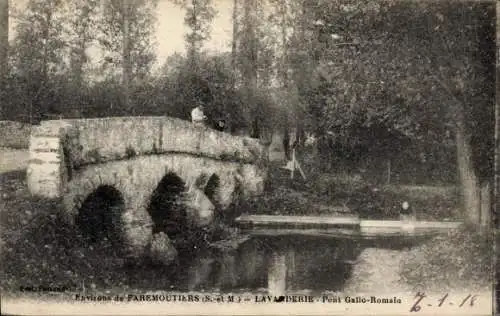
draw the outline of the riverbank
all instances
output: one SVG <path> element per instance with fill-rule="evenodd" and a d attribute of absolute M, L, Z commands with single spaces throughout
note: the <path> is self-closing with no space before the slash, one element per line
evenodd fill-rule
<path fill-rule="evenodd" d="M 459 207 L 459 194 L 457 188 L 453 186 L 438 186 L 383 184 L 372 182 L 357 174 L 351 175 L 343 173 L 332 174 L 314 173 L 308 174 L 306 181 L 297 174 L 292 181 L 289 172 L 274 165 L 270 166 L 268 188 L 264 194 L 244 202 L 241 206 L 241 211 L 253 214 L 278 215 L 308 215 L 312 216 L 327 215 L 340 215 L 348 213 L 364 219 L 385 220 L 398 220 L 402 203 L 407 201 L 416 214 L 417 220 L 428 221 L 453 221 L 460 220 Z"/>

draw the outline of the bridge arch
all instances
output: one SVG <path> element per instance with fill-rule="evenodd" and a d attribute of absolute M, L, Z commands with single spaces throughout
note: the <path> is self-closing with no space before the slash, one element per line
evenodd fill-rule
<path fill-rule="evenodd" d="M 186 189 L 185 187 L 185 183 L 175 172 L 167 172 L 161 179 L 152 193 L 147 210 L 153 222 L 153 234 L 162 232 L 166 233 L 168 237 L 174 240 L 182 236 L 183 230 L 187 224 L 187 215 L 186 210 L 182 202 L 182 199 Z"/>
<path fill-rule="evenodd" d="M 118 189 L 111 185 L 100 185 L 85 198 L 79 208 L 75 218 L 75 223 L 82 234 L 83 239 L 91 243 L 98 243 L 104 241 L 108 241 L 112 244 L 118 246 L 117 249 L 122 248 L 124 242 L 122 228 L 123 230 L 122 216 L 125 209 L 125 200 L 122 194 Z"/>
<path fill-rule="evenodd" d="M 220 188 L 220 182 L 221 182 L 220 178 L 217 174 L 213 173 L 214 174 L 211 174 L 206 183 L 204 186 L 203 191 L 206 196 L 215 204 L 217 200 L 217 193 Z"/>

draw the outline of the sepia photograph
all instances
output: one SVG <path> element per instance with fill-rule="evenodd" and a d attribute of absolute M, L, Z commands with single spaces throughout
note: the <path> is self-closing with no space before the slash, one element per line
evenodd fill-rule
<path fill-rule="evenodd" d="M 0 315 L 490 315 L 498 313 L 495 290 L 497 221 L 494 210 L 499 198 L 500 110 L 495 98 L 500 57 L 500 8 L 496 1 L 445 0 L 0 0 Z"/>

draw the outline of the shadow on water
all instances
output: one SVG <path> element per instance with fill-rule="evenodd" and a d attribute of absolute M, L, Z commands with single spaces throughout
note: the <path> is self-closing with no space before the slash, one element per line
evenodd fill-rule
<path fill-rule="evenodd" d="M 359 253 L 359 248 L 351 241 L 324 239 L 309 237 L 274 237 L 272 238 L 252 238 L 243 243 L 236 249 L 228 250 L 212 249 L 201 250 L 197 253 L 186 257 L 180 257 L 174 265 L 168 268 L 169 274 L 169 287 L 180 291 L 263 292 L 274 289 L 278 291 L 300 291 L 307 290 L 311 292 L 341 291 L 351 272 L 351 263 Z"/>

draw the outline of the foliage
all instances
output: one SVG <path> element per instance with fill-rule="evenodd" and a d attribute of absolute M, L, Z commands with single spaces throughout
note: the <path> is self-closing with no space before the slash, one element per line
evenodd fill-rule
<path fill-rule="evenodd" d="M 342 153 L 346 153 L 344 160 L 371 155 L 386 156 L 400 149 L 405 152 L 414 149 L 414 156 L 432 156 L 438 144 L 446 143 L 439 151 L 448 150 L 455 144 L 454 130 L 460 117 L 466 118 L 467 131 L 473 144 L 475 164 L 483 179 L 491 174 L 492 164 L 491 142 L 492 114 L 493 73 L 488 69 L 493 57 L 492 6 L 484 3 L 461 3 L 445 1 L 441 3 L 386 1 L 322 1 L 256 0 L 242 2 L 236 13 L 235 49 L 232 54 L 220 53 L 211 57 L 202 51 L 203 44 L 210 36 L 210 27 L 215 15 L 215 4 L 209 0 L 175 1 L 186 9 L 185 24 L 191 28 L 186 37 L 186 46 L 197 54 L 171 56 L 156 75 L 149 71 L 154 60 L 152 36 L 156 1 L 105 0 L 99 7 L 97 1 L 49 1 L 29 0 L 27 9 L 18 15 L 17 33 L 11 52 L 11 73 L 8 82 L 9 104 L 5 107 L 10 119 L 23 119 L 35 113 L 34 121 L 54 114 L 69 117 L 117 115 L 171 115 L 187 119 L 194 104 L 201 101 L 212 120 L 223 118 L 230 122 L 232 129 L 261 130 L 268 128 L 281 129 L 293 121 L 320 136 L 320 154 L 328 165 Z M 126 85 L 118 79 L 123 71 L 123 21 L 126 16 L 129 22 L 131 81 Z M 103 55 L 99 68 L 92 69 L 85 48 L 96 44 Z M 129 97 L 125 103 L 123 97 L 125 85 Z"/>
<path fill-rule="evenodd" d="M 68 17 L 69 23 L 69 29 L 68 31 L 70 38 L 69 44 L 70 48 L 70 66 L 74 81 L 76 85 L 80 85 L 83 82 L 84 68 L 88 63 L 90 58 L 87 53 L 87 49 L 95 42 L 98 29 L 98 16 L 99 2 L 96 0 L 92 0 L 83 2 L 78 0 L 72 0 L 67 3 L 70 13 Z"/>
<path fill-rule="evenodd" d="M 154 31 L 156 0 L 105 0 L 103 7 L 103 11 L 101 15 L 99 43 L 103 48 L 104 53 L 102 67 L 108 71 L 108 75 L 116 75 L 116 66 L 120 64 L 123 68 L 124 57 L 130 58 L 130 78 L 134 78 L 137 82 L 145 79 L 149 73 L 155 58 L 152 45 L 152 36 Z M 124 56 L 124 27 L 125 19 L 127 22 L 129 56 Z"/>
<path fill-rule="evenodd" d="M 481 19 L 481 6 L 453 4 L 447 3 L 430 5 L 425 3 L 401 2 L 396 5 L 391 2 L 384 6 L 371 2 L 356 5 L 351 1 L 344 1 L 344 5 L 338 5 L 328 2 L 321 2 L 314 10 L 317 20 L 308 28 L 318 42 L 313 51 L 318 57 L 311 86 L 312 101 L 309 108 L 317 118 L 333 118 L 321 123 L 325 130 L 337 126 L 347 129 L 352 125 L 368 126 L 384 122 L 387 126 L 413 138 L 432 136 L 440 141 L 450 133 L 450 123 L 443 125 L 443 113 L 447 114 L 445 122 L 449 122 L 456 106 L 452 95 L 442 88 L 432 69 L 440 69 L 446 73 L 446 85 L 454 84 L 460 93 L 477 94 L 470 88 L 485 89 L 482 81 L 486 79 L 483 74 L 472 76 L 476 62 L 473 53 L 480 48 L 474 37 L 475 28 L 481 27 L 481 23 L 473 18 Z M 468 10 L 468 21 L 460 20 L 463 10 Z M 459 30 L 465 24 L 469 33 Z M 467 77 L 468 83 L 457 83 Z M 433 136 L 425 133 L 438 133 Z"/>
<path fill-rule="evenodd" d="M 174 0 L 174 4 L 175 2 L 186 10 L 184 22 L 191 30 L 188 34 L 185 35 L 186 46 L 188 54 L 188 58 L 190 61 L 195 63 L 201 51 L 204 42 L 210 39 L 211 23 L 217 12 L 215 10 L 211 0 Z"/>
<path fill-rule="evenodd" d="M 300 100 L 309 115 L 309 129 L 324 139 L 319 152 L 326 154 L 332 151 L 332 146 L 341 146 L 349 151 L 361 145 L 369 150 L 378 148 L 378 155 L 387 155 L 405 144 L 420 144 L 422 151 L 414 154 L 425 154 L 430 144 L 455 144 L 454 135 L 461 121 L 466 121 L 466 135 L 471 137 L 475 167 L 484 179 L 492 170 L 493 83 L 494 31 L 493 5 L 483 3 L 444 1 L 439 3 L 390 1 L 382 3 L 375 1 L 358 2 L 346 0 L 334 2 L 322 1 L 304 2 L 291 41 L 293 48 L 289 50 L 289 64 L 294 74 L 293 81 L 299 92 Z"/>
<path fill-rule="evenodd" d="M 452 187 L 387 185 L 369 181 L 360 175 L 334 174 L 328 174 L 309 172 L 307 181 L 295 180 L 290 180 L 288 172 L 272 166 L 269 176 L 271 182 L 263 195 L 244 201 L 240 206 L 240 212 L 247 212 L 253 214 L 282 215 L 321 215 L 325 216 L 353 214 L 365 219 L 398 220 L 402 201 L 407 201 L 415 210 L 419 220 L 441 221 L 445 219 L 456 219 L 458 214 L 457 191 Z"/>
<path fill-rule="evenodd" d="M 125 13 L 122 9 L 123 1 L 113 0 L 105 1 L 102 5 L 97 1 L 47 1 L 29 0 L 25 9 L 15 15 L 17 35 L 13 41 L 10 54 L 10 73 L 8 77 L 6 91 L 9 101 L 4 107 L 3 115 L 7 118 L 33 122 L 61 115 L 68 117 L 119 115 L 130 113 L 130 108 L 124 107 L 123 90 L 116 79 L 122 56 L 122 19 Z M 133 1 L 128 8 L 129 34 L 129 63 L 132 81 L 128 88 L 132 91 L 131 101 L 137 103 L 134 110 L 146 103 L 143 91 L 147 89 L 146 79 L 150 77 L 150 69 L 154 60 L 152 41 L 155 1 Z M 91 61 L 88 55 L 90 48 L 95 48 L 103 54 L 100 69 L 92 68 Z"/>
<path fill-rule="evenodd" d="M 11 56 L 12 60 L 12 76 L 18 81 L 10 86 L 18 93 L 19 100 L 27 106 L 33 108 L 33 112 L 38 113 L 46 112 L 50 104 L 49 100 L 59 94 L 58 89 L 51 85 L 51 78 L 61 75 L 67 69 L 63 59 L 63 55 L 66 48 L 66 43 L 64 39 L 64 30 L 62 18 L 65 13 L 61 1 L 55 0 L 47 1 L 29 0 L 26 10 L 19 18 L 16 28 L 17 36 L 12 46 Z"/>
<path fill-rule="evenodd" d="M 205 111 L 209 119 L 209 124 L 215 124 L 217 120 L 224 119 L 233 130 L 244 127 L 248 124 L 244 119 L 242 113 L 247 106 L 258 107 L 264 124 L 272 124 L 267 119 L 273 117 L 271 101 L 265 93 L 255 96 L 255 103 L 251 105 L 245 103 L 241 91 L 232 88 L 232 73 L 230 55 L 226 54 L 211 56 L 203 53 L 200 57 L 197 73 L 191 73 L 189 60 L 179 55 L 168 58 L 162 69 L 162 77 L 158 82 L 160 93 L 158 104 L 164 104 L 164 113 L 185 119 L 190 119 L 190 112 L 195 105 L 201 102 L 205 105 Z"/>

